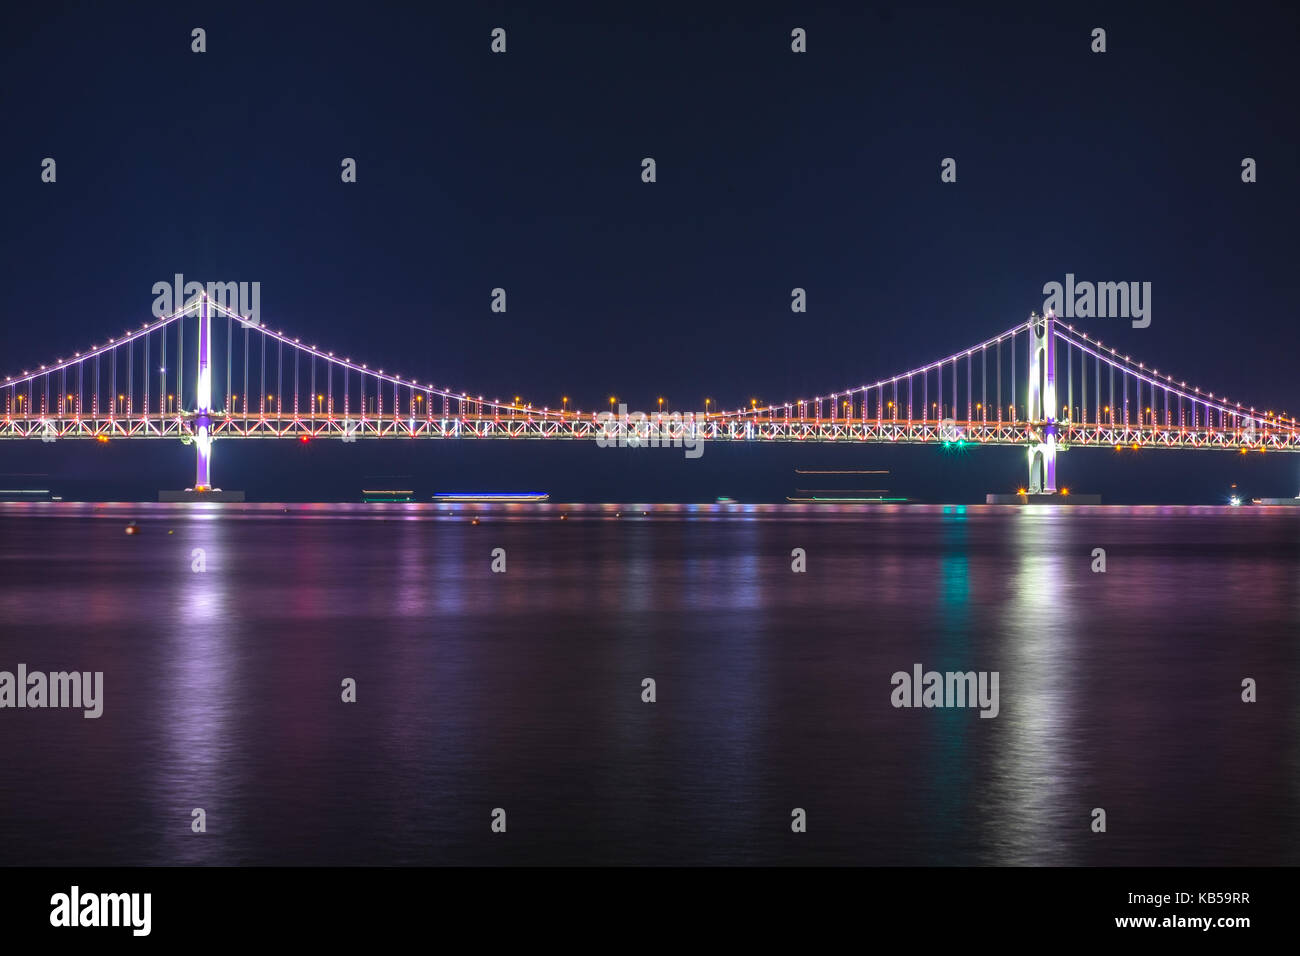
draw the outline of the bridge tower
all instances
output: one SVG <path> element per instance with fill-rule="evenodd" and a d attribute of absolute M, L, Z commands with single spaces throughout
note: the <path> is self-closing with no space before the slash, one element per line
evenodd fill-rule
<path fill-rule="evenodd" d="M 1050 309 L 1044 317 L 1032 312 L 1028 325 L 1030 354 L 1028 405 L 1028 417 L 1033 438 L 1028 448 L 1029 480 L 1029 494 L 1056 494 L 1057 423 L 1055 416 L 1057 405 L 1054 336 L 1055 313 Z"/>
<path fill-rule="evenodd" d="M 197 455 L 197 470 L 194 491 L 199 492 L 211 491 L 210 467 L 211 463 L 211 374 L 210 370 L 211 340 L 210 304 L 205 290 L 201 295 L 199 318 L 198 364 L 196 385 L 195 440 Z"/>

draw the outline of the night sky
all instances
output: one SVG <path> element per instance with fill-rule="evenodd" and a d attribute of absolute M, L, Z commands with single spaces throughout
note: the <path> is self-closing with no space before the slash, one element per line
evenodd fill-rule
<path fill-rule="evenodd" d="M 591 409 L 616 394 L 634 409 L 679 408 L 778 402 L 876 380 L 976 343 L 1041 309 L 1046 281 L 1151 281 L 1152 325 L 1138 330 L 1119 318 L 1080 321 L 1093 336 L 1204 389 L 1262 408 L 1300 412 L 1298 301 L 1296 6 L 1134 8 L 1129 4 L 931 6 L 766 4 L 38 4 L 7 10 L 0 80 L 5 149 L 0 150 L 0 376 L 86 347 L 148 319 L 158 280 L 260 281 L 263 322 L 361 362 L 474 394 Z M 672 450 L 614 451 L 589 445 L 228 442 L 215 446 L 215 482 L 261 499 L 356 498 L 365 475 L 411 474 L 420 493 L 471 489 L 548 491 L 563 500 L 784 499 L 796 467 L 887 468 L 892 492 L 966 502 L 1025 483 L 1023 451 L 985 448 L 958 455 L 933 448 L 709 446 L 698 462 Z M 1254 495 L 1300 492 L 1300 459 L 1277 455 L 1073 449 L 1060 460 L 1062 483 L 1118 501 L 1222 501 L 1232 480 Z M 193 452 L 179 443 L 0 443 L 0 475 L 40 475 L 71 496 L 144 496 L 193 481 Z M 807 289 L 808 314 L 790 313 L 790 290 Z M 507 289 L 508 313 L 489 311 L 492 288 Z M 507 54 L 490 53 L 492 28 L 507 30 Z M 940 183 L 942 158 L 956 158 L 958 182 Z M 358 182 L 340 182 L 342 158 L 357 159 Z M 807 30 L 808 53 L 791 53 L 792 28 Z M 1258 183 L 1241 182 L 1242 158 L 1258 161 Z M 191 53 L 192 28 L 207 30 L 207 53 Z M 1090 52 L 1092 28 L 1106 29 L 1107 53 Z M 42 158 L 57 160 L 57 183 L 40 181 Z M 641 159 L 656 159 L 657 183 L 641 182 Z"/>

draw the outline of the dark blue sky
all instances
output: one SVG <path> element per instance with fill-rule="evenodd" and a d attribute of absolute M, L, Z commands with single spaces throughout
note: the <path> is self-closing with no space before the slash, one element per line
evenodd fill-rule
<path fill-rule="evenodd" d="M 615 393 L 635 407 L 701 407 L 705 394 L 730 406 L 823 393 L 907 369 L 982 340 L 1041 307 L 1043 283 L 1064 278 L 1152 282 L 1152 325 L 1140 331 L 1115 318 L 1079 323 L 1111 345 L 1233 400 L 1297 412 L 1297 92 L 1295 6 L 1132 8 L 1127 4 L 933 6 L 588 4 L 148 4 L 27 5 L 9 12 L 0 62 L 0 202 L 0 375 L 115 335 L 149 317 L 153 283 L 172 277 L 261 282 L 263 321 L 361 361 L 473 393 L 593 407 Z M 621 497 L 639 481 L 664 493 L 707 499 L 754 480 L 754 496 L 781 497 L 808 453 L 709 449 L 710 468 L 670 452 L 634 471 L 591 449 L 425 449 L 376 452 L 439 490 L 499 473 L 568 496 Z M 1297 465 L 1155 451 L 1125 480 L 1102 452 L 1077 451 L 1061 463 L 1113 497 L 1177 480 L 1202 500 L 1242 468 L 1266 495 L 1300 490 Z M 990 449 L 936 477 L 936 450 L 854 449 L 824 456 L 894 469 L 909 490 L 966 501 L 1017 482 L 1023 456 Z M 266 470 L 302 470 L 293 449 L 230 449 L 217 447 L 218 480 L 275 494 Z M 73 474 L 87 451 L 28 447 L 0 447 L 0 470 Z M 185 482 L 189 452 L 131 447 L 104 452 L 128 474 L 176 462 L 153 486 Z M 314 478 L 353 494 L 358 464 L 312 448 Z M 793 286 L 808 289 L 808 315 L 789 312 Z M 807 29 L 809 53 L 790 53 L 790 29 Z M 490 54 L 490 30 L 507 29 L 508 54 Z M 489 312 L 491 288 L 507 289 L 507 314 Z M 341 158 L 357 159 L 358 183 L 340 183 Z M 942 158 L 958 160 L 958 183 L 939 182 Z M 206 28 L 208 53 L 189 52 L 193 27 Z M 41 159 L 57 159 L 58 183 L 40 182 Z M 1089 52 L 1092 28 L 1106 28 L 1108 52 Z M 1240 162 L 1257 159 L 1259 182 L 1242 184 Z M 658 182 L 641 183 L 640 160 L 657 160 Z"/>

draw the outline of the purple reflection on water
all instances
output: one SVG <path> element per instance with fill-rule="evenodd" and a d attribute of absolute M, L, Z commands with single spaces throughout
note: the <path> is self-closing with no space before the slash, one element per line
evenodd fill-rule
<path fill-rule="evenodd" d="M 98 721 L 65 711 L 0 710 L 0 863 L 1023 863 L 1142 864 L 1297 863 L 1297 704 L 1278 689 L 1295 685 L 1300 596 L 1300 512 L 1285 508 L 1180 508 L 647 505 L 262 505 L 0 505 L 0 605 L 6 668 L 103 670 L 106 711 Z M 889 675 L 917 664 L 940 670 L 998 670 L 1001 713 L 990 721 L 972 710 L 891 708 Z M 489 834 L 489 812 L 500 805 L 509 812 L 509 840 Z M 1240 702 L 1241 678 L 1259 681 L 1260 703 Z M 1108 833 L 1090 833 L 1091 808 L 1107 809 Z M 808 810 L 808 833 L 790 833 L 792 808 Z M 189 831 L 194 807 L 208 811 L 206 835 Z M 341 702 L 341 680 L 356 679 L 358 703 Z M 490 572 L 493 548 L 507 550 L 507 573 Z M 791 549 L 806 549 L 807 573 L 791 572 Z M 656 679 L 658 702 L 642 703 L 642 678 Z M 1107 573 L 1091 572 L 1093 548 L 1107 550 Z M 205 551 L 206 571 L 192 571 L 194 548 Z"/>

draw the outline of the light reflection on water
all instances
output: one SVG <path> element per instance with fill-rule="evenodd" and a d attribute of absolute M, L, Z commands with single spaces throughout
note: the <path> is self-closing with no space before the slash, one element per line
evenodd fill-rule
<path fill-rule="evenodd" d="M 1017 559 L 1002 620 L 1006 672 L 1016 675 L 1018 690 L 1005 718 L 1006 745 L 996 752 L 993 778 L 994 801 L 1005 808 L 1009 818 L 999 834 L 1000 860 L 1014 864 L 1068 864 L 1080 862 L 1071 855 L 1075 841 L 1054 841 L 1052 833 L 1083 825 L 1085 808 L 1074 806 L 1063 784 L 1071 775 L 1071 765 L 1077 758 L 1071 724 L 1084 704 L 1076 698 L 1073 629 L 1065 616 L 1069 608 L 1061 593 L 1075 581 L 1087 581 L 1079 575 L 1071 575 L 1062 552 L 1053 547 L 1052 535 L 1062 533 L 1055 523 L 1024 517 L 1011 530 Z"/>
<path fill-rule="evenodd" d="M 0 710 L 0 863 L 564 863 L 1267 864 L 1300 862 L 1300 707 L 1280 689 L 1296 684 L 1300 625 L 1300 510 L 1281 508 L 1180 508 L 648 505 L 91 505 L 0 503 L 0 668 L 103 670 L 106 714 L 96 721 L 65 711 Z M 998 670 L 1000 716 L 981 720 L 974 709 L 892 709 L 890 675 L 918 663 L 932 670 Z M 488 813 L 507 807 L 510 840 L 491 838 Z M 1260 703 L 1240 703 L 1241 677 L 1259 681 Z M 1108 810 L 1108 833 L 1090 833 L 1092 807 Z M 208 834 L 190 833 L 192 808 L 208 811 Z M 792 808 L 808 810 L 808 833 L 790 833 Z M 342 678 L 357 680 L 358 703 L 340 702 Z M 490 573 L 493 548 L 506 549 L 508 573 Z M 1091 573 L 1093 548 L 1107 549 L 1108 573 Z M 657 703 L 641 702 L 643 677 L 656 679 Z M 791 571 L 791 549 L 807 551 L 807 573 Z M 205 549 L 207 571 L 191 571 L 193 548 Z"/>
<path fill-rule="evenodd" d="M 211 803 L 211 795 L 223 793 L 222 782 L 232 776 L 232 765 L 238 758 L 239 675 L 235 639 L 224 623 L 238 618 L 229 591 L 232 576 L 226 566 L 231 557 L 223 546 L 230 530 L 224 522 L 202 516 L 192 524 L 188 551 L 180 555 L 187 567 L 176 569 L 172 579 L 187 571 L 190 575 L 165 592 L 168 599 L 165 612 L 175 623 L 158 642 L 158 664 L 164 685 L 184 692 L 159 695 L 155 702 L 161 716 L 153 730 L 164 735 L 158 758 L 146 765 L 156 774 L 149 790 L 155 798 L 155 813 L 160 820 L 175 819 L 179 825 L 188 817 L 193 824 L 192 810 L 199 807 L 219 820 L 228 819 L 234 807 Z M 178 863 L 207 862 L 212 844 L 195 839 L 181 842 L 167 841 Z"/>

